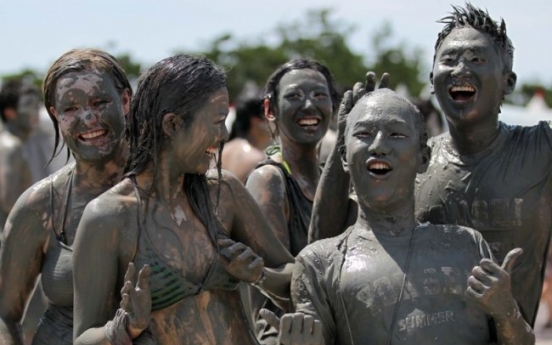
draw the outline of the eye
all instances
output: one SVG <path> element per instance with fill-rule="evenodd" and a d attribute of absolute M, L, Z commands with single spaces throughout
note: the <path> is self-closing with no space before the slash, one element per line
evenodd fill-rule
<path fill-rule="evenodd" d="M 359 138 L 366 138 L 371 136 L 371 134 L 370 132 L 365 130 L 360 130 L 362 131 L 355 132 L 353 135 L 354 137 Z"/>
<path fill-rule="evenodd" d="M 286 94 L 285 98 L 288 99 L 294 100 L 299 99 L 301 99 L 301 94 L 297 92 L 293 92 L 293 93 Z"/>
<path fill-rule="evenodd" d="M 445 56 L 441 58 L 441 62 L 446 65 L 450 65 L 453 64 L 454 60 L 452 57 L 448 56 Z"/>
<path fill-rule="evenodd" d="M 68 113 L 73 112 L 77 110 L 77 107 L 75 106 L 70 106 L 63 109 L 64 114 L 65 113 Z"/>
<path fill-rule="evenodd" d="M 474 57 L 470 60 L 475 64 L 479 64 L 477 65 L 483 64 L 487 61 L 486 60 L 482 58 L 478 57 Z"/>
<path fill-rule="evenodd" d="M 323 100 L 327 98 L 329 96 L 324 92 L 315 92 L 314 97 L 319 100 Z"/>
<path fill-rule="evenodd" d="M 407 136 L 398 132 L 392 132 L 390 135 L 390 137 L 398 139 L 407 138 Z"/>
<path fill-rule="evenodd" d="M 91 104 L 95 107 L 98 107 L 109 103 L 111 101 L 103 99 L 98 99 L 100 100 L 96 100 Z"/>

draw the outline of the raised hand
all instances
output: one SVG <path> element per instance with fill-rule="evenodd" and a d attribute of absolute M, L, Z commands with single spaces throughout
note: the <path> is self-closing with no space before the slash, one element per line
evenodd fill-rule
<path fill-rule="evenodd" d="M 252 249 L 242 243 L 234 241 L 230 239 L 221 239 L 217 241 L 221 250 L 219 256 L 219 260 L 224 266 L 227 272 L 228 272 L 237 279 L 250 283 L 257 282 L 262 277 L 264 266 L 264 260 L 256 254 Z"/>
<path fill-rule="evenodd" d="M 122 299 L 120 303 L 120 308 L 123 309 L 128 319 L 128 332 L 132 339 L 137 338 L 148 326 L 150 320 L 152 303 L 149 287 L 149 283 L 150 269 L 149 265 L 144 265 L 138 275 L 137 284 L 135 280 L 135 267 L 133 262 L 129 263 L 127 271 L 124 278 L 125 282 L 121 291 Z"/>
<path fill-rule="evenodd" d="M 474 267 L 471 275 L 468 279 L 467 297 L 472 300 L 486 313 L 494 318 L 499 320 L 511 317 L 519 312 L 516 301 L 514 299 L 511 290 L 511 274 L 515 261 L 524 251 L 520 248 L 515 248 L 507 254 L 501 267 L 490 259 L 482 259 L 479 266 Z"/>
<path fill-rule="evenodd" d="M 358 100 L 367 93 L 376 90 L 376 83 L 377 77 L 374 72 L 368 72 L 366 75 L 366 79 L 364 84 L 360 82 L 355 83 L 352 91 L 347 91 L 344 95 L 338 111 L 338 142 L 344 144 L 344 135 L 347 117 L 350 112 Z M 380 79 L 379 88 L 388 88 L 389 86 L 390 75 L 388 73 L 384 73 Z"/>
<path fill-rule="evenodd" d="M 272 312 L 266 309 L 262 309 L 258 312 L 262 318 L 266 320 L 268 324 L 275 328 L 279 333 L 278 340 L 278 344 L 285 345 L 324 345 L 324 341 L 321 322 L 313 317 L 302 313 L 294 313 L 286 314 L 280 319 Z"/>

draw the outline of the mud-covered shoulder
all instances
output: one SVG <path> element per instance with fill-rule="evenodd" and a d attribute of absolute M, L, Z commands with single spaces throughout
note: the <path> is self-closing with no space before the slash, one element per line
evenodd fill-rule
<path fill-rule="evenodd" d="M 318 240 L 308 245 L 297 255 L 296 259 L 313 266 L 323 273 L 328 265 L 330 265 L 337 260 L 341 262 L 342 250 L 345 239 L 350 235 L 350 231 L 348 230 L 343 233 L 335 237 Z"/>

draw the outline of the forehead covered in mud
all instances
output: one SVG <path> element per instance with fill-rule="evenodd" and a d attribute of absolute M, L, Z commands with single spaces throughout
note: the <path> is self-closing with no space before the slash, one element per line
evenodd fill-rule
<path fill-rule="evenodd" d="M 347 121 L 347 134 L 358 121 L 365 121 L 371 118 L 378 118 L 374 121 L 389 121 L 392 117 L 401 116 L 412 126 L 417 130 L 419 135 L 423 134 L 419 130 L 425 131 L 425 125 L 422 116 L 416 107 L 409 101 L 392 90 L 386 89 L 380 89 L 367 94 L 359 100 L 357 102 L 349 114 Z"/>

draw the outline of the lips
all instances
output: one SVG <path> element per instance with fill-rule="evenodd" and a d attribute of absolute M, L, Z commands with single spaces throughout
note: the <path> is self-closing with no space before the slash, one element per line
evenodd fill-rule
<path fill-rule="evenodd" d="M 93 130 L 82 133 L 78 136 L 81 141 L 90 141 L 107 135 L 108 131 L 104 129 L 96 129 L 98 130 Z"/>
<path fill-rule="evenodd" d="M 216 155 L 218 153 L 219 149 L 219 147 L 217 146 L 212 146 L 206 149 L 206 154 L 211 155 Z"/>
<path fill-rule="evenodd" d="M 464 84 L 462 85 L 456 85 L 450 86 L 448 90 L 449 94 L 453 101 L 460 103 L 464 103 L 474 100 L 477 93 L 477 89 L 473 85 L 469 84 Z"/>
<path fill-rule="evenodd" d="M 367 164 L 367 169 L 372 176 L 381 178 L 383 177 L 387 177 L 392 170 L 393 170 L 390 164 L 385 161 L 381 160 L 373 159 L 374 160 L 369 160 Z"/>
<path fill-rule="evenodd" d="M 305 117 L 298 120 L 297 119 L 297 124 L 302 127 L 315 126 L 319 125 L 321 121 L 322 120 L 318 117 Z"/>

